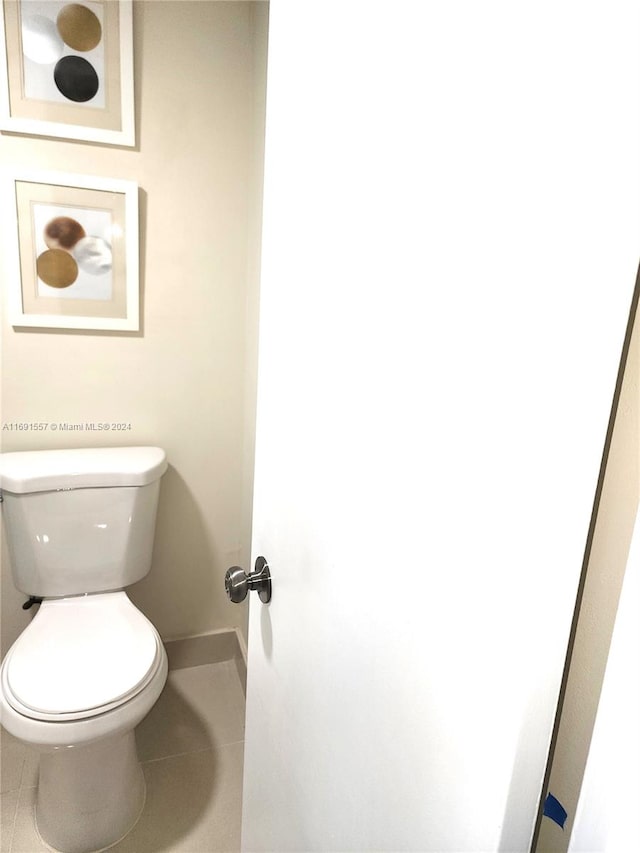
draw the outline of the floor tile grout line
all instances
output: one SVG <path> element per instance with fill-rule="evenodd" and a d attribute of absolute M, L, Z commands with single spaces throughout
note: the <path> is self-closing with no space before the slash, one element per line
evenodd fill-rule
<path fill-rule="evenodd" d="M 171 754 L 155 758 L 140 760 L 141 765 L 145 765 L 155 763 L 169 759 L 183 757 L 187 755 L 193 755 L 206 752 L 214 752 L 218 749 L 222 749 L 226 747 L 244 743 L 244 739 L 242 739 L 222 744 L 218 744 L 214 747 L 208 747 Z"/>
<path fill-rule="evenodd" d="M 38 786 L 36 785 L 25 785 L 25 777 L 28 761 L 32 759 L 30 759 L 29 752 L 25 752 L 22 765 L 20 776 L 20 785 L 19 789 L 21 794 L 23 790 L 30 789 Z M 38 759 L 38 770 L 39 768 L 39 757 Z"/>
<path fill-rule="evenodd" d="M 16 787 L 11 787 L 6 790 L 0 791 L 0 796 L 2 796 L 10 794 L 15 793 L 19 795 L 22 788 L 22 780 L 24 771 L 24 767 L 26 760 L 24 753 L 22 759 L 22 763 L 20 767 L 19 774 L 19 779 Z"/>
<path fill-rule="evenodd" d="M 26 747 L 22 747 L 20 751 L 22 757 L 21 760 L 22 761 L 19 772 L 17 775 L 19 777 L 17 787 L 13 787 L 6 790 L 0 792 L 0 796 L 1 795 L 7 794 L 15 792 L 19 793 L 22 787 L 22 780 L 24 772 L 24 766 L 26 762 Z M 2 754 L 2 750 L 0 748 L 0 755 Z M 6 746 L 5 748 L 5 754 L 6 752 Z"/>
<path fill-rule="evenodd" d="M 10 833 L 9 838 L 9 848 L 8 853 L 12 853 L 13 849 L 18 810 L 19 805 L 20 801 L 20 795 L 18 791 L 15 803 L 13 813 L 13 817 L 11 823 Z"/>

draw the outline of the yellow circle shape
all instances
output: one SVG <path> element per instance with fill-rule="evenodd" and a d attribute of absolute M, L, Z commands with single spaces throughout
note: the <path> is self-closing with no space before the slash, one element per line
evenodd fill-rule
<path fill-rule="evenodd" d="M 59 33 L 65 43 L 74 50 L 84 52 L 94 49 L 99 43 L 102 36 L 102 28 L 98 17 L 87 7 L 73 2 L 63 7 L 57 16 L 56 25 Z"/>
<path fill-rule="evenodd" d="M 78 265 L 72 256 L 66 251 L 59 249 L 51 249 L 40 254 L 36 261 L 36 267 L 39 278 L 46 284 L 52 287 L 59 288 L 65 288 L 74 283 L 78 275 Z"/>

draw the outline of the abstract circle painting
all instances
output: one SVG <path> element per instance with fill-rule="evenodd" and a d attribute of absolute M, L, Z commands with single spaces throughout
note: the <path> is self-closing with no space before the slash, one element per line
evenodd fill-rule
<path fill-rule="evenodd" d="M 94 49 L 99 43 L 102 37 L 102 28 L 98 17 L 84 5 L 73 3 L 64 6 L 57 16 L 56 23 L 57 30 L 65 43 L 74 50 L 84 52 Z"/>
<path fill-rule="evenodd" d="M 39 255 L 36 262 L 37 274 L 44 283 L 54 288 L 66 288 L 73 284 L 78 276 L 78 265 L 72 256 L 67 252 L 60 249 L 49 249 Z"/>
<path fill-rule="evenodd" d="M 68 250 L 72 249 L 79 240 L 87 235 L 82 225 L 76 220 L 70 217 L 64 216 L 58 216 L 51 220 L 44 229 L 44 240 L 48 248 L 52 249 L 57 248 Z"/>
<path fill-rule="evenodd" d="M 99 78 L 94 68 L 88 61 L 81 57 L 73 55 L 61 58 L 56 64 L 54 71 L 54 80 L 59 91 L 70 100 L 76 102 L 87 102 L 95 96 L 99 87 Z"/>
<path fill-rule="evenodd" d="M 54 22 L 45 16 L 36 14 L 26 14 L 23 19 L 22 28 L 22 47 L 24 55 L 33 62 L 44 65 L 57 61 L 62 55 L 64 48 L 63 41 Z"/>
<path fill-rule="evenodd" d="M 40 295 L 82 299 L 107 300 L 112 297 L 112 283 L 113 251 L 109 239 L 112 233 L 112 222 L 110 213 L 97 209 L 68 207 L 36 204 L 33 209 L 34 215 L 33 228 L 41 236 L 36 245 L 36 271 L 41 283 L 55 289 L 56 293 L 44 291 Z"/>
<path fill-rule="evenodd" d="M 79 240 L 72 252 L 73 256 L 82 270 L 93 275 L 100 275 L 109 272 L 112 267 L 112 251 L 111 247 L 103 238 L 96 236 L 88 236 Z"/>
<path fill-rule="evenodd" d="M 92 4 L 96 11 L 81 3 L 66 3 L 61 7 L 56 3 L 51 5 L 49 13 L 46 4 L 38 4 L 36 14 L 30 12 L 25 3 L 22 15 L 21 33 L 25 63 L 23 71 L 25 92 L 28 96 L 44 100 L 64 99 L 64 101 L 82 104 L 93 102 L 99 92 L 104 89 L 104 48 L 103 25 L 99 16 L 99 5 Z"/>

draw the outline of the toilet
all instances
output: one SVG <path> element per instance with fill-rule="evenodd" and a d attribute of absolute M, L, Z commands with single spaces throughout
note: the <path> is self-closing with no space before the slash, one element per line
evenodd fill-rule
<path fill-rule="evenodd" d="M 11 647 L 1 665 L 0 722 L 11 734 L 40 753 L 35 823 L 45 844 L 63 853 L 87 853 L 104 849 L 121 840 L 137 821 L 145 802 L 145 782 L 137 756 L 134 730 L 159 698 L 167 677 L 167 656 L 157 630 L 130 600 L 123 589 L 149 574 L 160 482 L 167 465 L 164 451 L 156 447 L 116 447 L 93 449 L 29 451 L 0 454 L 0 493 L 3 518 L 15 586 L 28 597 L 43 598 L 33 619 Z"/>

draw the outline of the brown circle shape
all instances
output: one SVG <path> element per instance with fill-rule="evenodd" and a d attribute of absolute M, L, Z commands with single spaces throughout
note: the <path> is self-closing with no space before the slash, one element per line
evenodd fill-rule
<path fill-rule="evenodd" d="M 99 43 L 102 36 L 102 30 L 100 22 L 96 15 L 84 5 L 73 3 L 63 7 L 57 16 L 56 25 L 59 33 L 65 43 L 74 50 L 84 52 L 94 49 Z"/>
<path fill-rule="evenodd" d="M 36 263 L 37 273 L 40 279 L 46 284 L 52 287 L 59 288 L 65 288 L 74 283 L 78 275 L 78 265 L 72 256 L 66 251 L 59 249 L 51 249 L 42 253 L 37 259 Z"/>
<path fill-rule="evenodd" d="M 56 217 L 49 222 L 45 227 L 44 232 L 44 241 L 49 249 L 64 249 L 69 250 L 75 246 L 78 241 L 86 236 L 86 232 L 80 223 L 69 217 Z"/>

